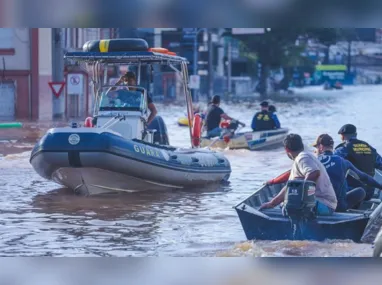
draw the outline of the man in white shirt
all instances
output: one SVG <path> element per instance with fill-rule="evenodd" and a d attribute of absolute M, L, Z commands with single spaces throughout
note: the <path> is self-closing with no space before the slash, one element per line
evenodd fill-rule
<path fill-rule="evenodd" d="M 317 215 L 332 215 L 337 206 L 337 198 L 329 177 L 324 166 L 317 158 L 314 154 L 304 151 L 304 146 L 301 137 L 296 134 L 289 134 L 284 141 L 284 147 L 288 157 L 294 161 L 290 175 L 288 180 L 302 179 L 312 181 L 316 183 L 316 190 L 315 194 L 317 202 Z M 260 209 L 272 208 L 282 203 L 284 200 L 287 188 L 285 186 L 277 196 L 270 201 L 261 205 Z"/>

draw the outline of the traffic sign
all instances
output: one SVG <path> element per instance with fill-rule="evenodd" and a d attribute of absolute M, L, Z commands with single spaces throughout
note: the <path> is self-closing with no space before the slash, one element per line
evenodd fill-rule
<path fill-rule="evenodd" d="M 52 91 L 57 98 L 59 97 L 63 90 L 65 83 L 66 82 L 50 82 L 48 83 Z"/>
<path fill-rule="evenodd" d="M 80 73 L 69 73 L 67 76 L 67 81 L 66 79 L 67 85 L 67 94 L 83 94 L 84 92 L 84 75 Z"/>
<path fill-rule="evenodd" d="M 191 74 L 190 79 L 189 85 L 190 89 L 199 89 L 200 87 L 200 76 L 198 75 L 192 75 Z"/>
<path fill-rule="evenodd" d="M 73 85 L 77 85 L 79 84 L 81 80 L 79 76 L 77 75 L 73 75 L 75 76 L 70 77 L 70 83 Z"/>

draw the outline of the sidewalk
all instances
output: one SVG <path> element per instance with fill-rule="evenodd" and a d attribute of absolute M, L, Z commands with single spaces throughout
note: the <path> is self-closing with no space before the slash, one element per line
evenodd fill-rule
<path fill-rule="evenodd" d="M 41 122 L 22 122 L 23 126 L 19 128 L 0 129 L 0 156 L 6 156 L 4 155 L 19 153 L 31 150 L 34 146 L 37 141 L 43 136 L 48 129 L 55 127 L 68 125 L 68 122 L 60 122 L 45 121 Z"/>

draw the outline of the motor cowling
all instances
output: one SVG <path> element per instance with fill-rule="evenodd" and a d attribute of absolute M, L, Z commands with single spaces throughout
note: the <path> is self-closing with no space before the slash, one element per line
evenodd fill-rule
<path fill-rule="evenodd" d="M 85 119 L 84 126 L 85 127 L 92 128 L 94 126 L 93 123 L 93 119 L 92 117 L 88 117 Z"/>
<path fill-rule="evenodd" d="M 224 129 L 228 129 L 230 125 L 230 121 L 226 120 L 224 122 L 223 120 L 220 124 L 220 128 Z"/>
<path fill-rule="evenodd" d="M 284 203 L 284 214 L 290 218 L 294 220 L 305 220 L 314 219 L 316 216 L 316 201 L 315 194 L 316 186 L 315 182 L 311 181 L 303 180 L 289 180 L 287 183 L 287 189 L 285 198 Z"/>

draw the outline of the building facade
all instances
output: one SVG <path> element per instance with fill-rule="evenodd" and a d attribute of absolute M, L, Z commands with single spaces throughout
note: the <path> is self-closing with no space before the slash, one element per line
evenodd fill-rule
<path fill-rule="evenodd" d="M 84 43 L 89 40 L 96 40 L 102 38 L 115 38 L 115 29 L 105 28 L 62 28 L 59 38 L 54 38 L 51 28 L 0 28 L 0 120 L 51 120 L 53 115 L 53 103 L 56 99 L 49 85 L 52 80 L 54 68 L 52 61 L 52 41 L 60 41 L 64 51 L 72 51 L 81 49 Z M 76 117 L 86 116 L 90 108 L 89 97 L 89 80 L 86 72 L 78 66 L 66 66 L 64 72 L 65 87 L 60 96 L 64 96 L 62 107 L 66 115 L 70 115 L 68 111 L 73 107 L 79 110 L 72 115 Z M 72 99 L 69 95 L 76 96 L 77 101 Z"/>

